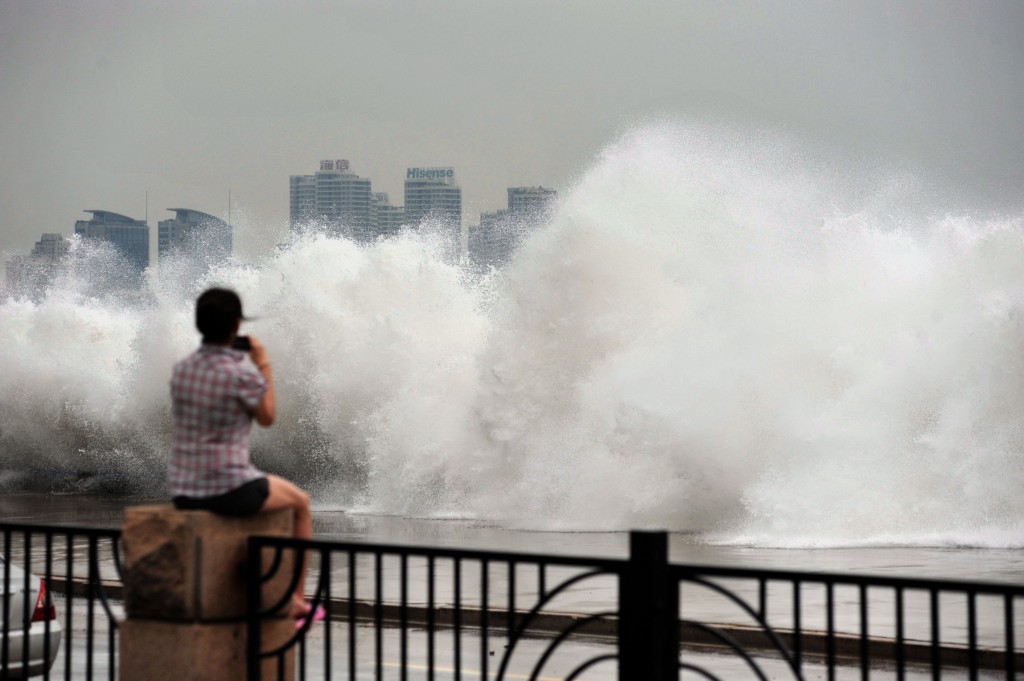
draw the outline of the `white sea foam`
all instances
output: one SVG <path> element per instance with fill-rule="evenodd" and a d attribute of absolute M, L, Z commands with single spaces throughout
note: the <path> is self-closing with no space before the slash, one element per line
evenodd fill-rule
<path fill-rule="evenodd" d="M 458 267 L 448 244 L 425 229 L 366 246 L 313 233 L 296 238 L 255 264 L 232 263 L 206 273 L 172 262 L 150 277 L 150 298 L 128 303 L 94 285 L 107 257 L 76 244 L 75 266 L 36 302 L 10 298 L 0 306 L 0 451 L 6 467 L 111 468 L 144 478 L 159 475 L 169 442 L 167 379 L 172 362 L 196 345 L 190 311 L 195 295 L 210 283 L 231 284 L 260 319 L 248 326 L 271 350 L 279 392 L 279 424 L 255 438 L 260 465 L 303 479 L 323 507 L 424 517 L 467 517 L 522 527 L 577 530 L 658 527 L 703 531 L 711 541 L 779 546 L 827 546 L 875 544 L 1024 546 L 1024 231 L 1020 215 L 1000 219 L 930 214 L 928 196 L 907 173 L 851 168 L 777 133 L 662 123 L 637 129 L 609 148 L 563 199 L 552 224 L 530 235 L 506 269 L 482 278 Z"/>

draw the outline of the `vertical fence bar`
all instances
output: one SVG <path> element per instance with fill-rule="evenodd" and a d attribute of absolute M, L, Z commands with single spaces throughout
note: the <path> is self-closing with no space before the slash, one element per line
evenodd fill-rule
<path fill-rule="evenodd" d="M 297 656 L 298 678 L 303 680 L 307 678 L 307 655 L 306 638 L 312 629 L 312 622 L 307 629 L 299 634 L 297 645 L 298 649 Z M 278 681 L 283 681 L 285 655 L 283 654 L 278 658 L 277 665 L 277 677 Z M 303 555 L 312 555 L 302 551 L 295 551 L 297 563 L 294 565 L 300 565 L 303 560 Z M 303 596 L 303 603 L 306 596 L 304 591 Z"/>
<path fill-rule="evenodd" d="M 508 586 L 507 599 L 507 636 L 510 642 L 513 640 L 513 631 L 515 627 L 516 582 L 516 574 L 517 564 L 515 560 L 510 560 L 508 564 L 508 575 L 507 582 Z"/>
<path fill-rule="evenodd" d="M 402 552 L 400 560 L 400 654 L 400 677 L 401 681 L 407 681 L 408 677 L 408 559 L 408 553 Z"/>
<path fill-rule="evenodd" d="M 87 541 L 87 559 L 88 563 L 87 578 L 88 582 L 87 591 L 87 618 L 86 627 L 87 631 L 86 655 L 86 679 L 92 679 L 94 662 L 93 643 L 95 631 L 95 610 L 96 588 L 95 584 L 96 576 L 93 571 L 93 564 L 92 557 L 96 547 L 95 536 L 90 536 Z"/>
<path fill-rule="evenodd" d="M 0 669 L 6 669 L 10 659 L 10 641 L 9 637 L 12 623 L 7 615 L 8 605 L 10 601 L 11 585 L 11 534 L 9 530 L 4 530 L 3 549 L 4 562 L 3 577 L 3 597 L 1 602 L 4 612 L 0 625 L 2 625 L 2 639 L 0 639 Z"/>
<path fill-rule="evenodd" d="M 299 679 L 305 680 L 307 676 L 307 655 L 306 638 L 312 629 L 312 622 L 300 635 L 297 644 L 298 646 L 297 659 Z M 294 550 L 295 561 L 293 569 L 298 569 L 308 555 L 309 559 L 312 564 L 312 552 L 307 552 L 304 550 Z M 277 666 L 277 677 L 278 681 L 284 681 L 284 662 L 286 658 L 283 653 L 278 659 Z M 304 590 L 303 595 L 303 602 L 305 602 L 306 595 Z"/>
<path fill-rule="evenodd" d="M 52 534 L 48 532 L 45 536 L 44 578 L 47 582 L 49 599 L 47 606 L 54 602 L 52 586 L 53 556 L 53 547 Z M 43 655 L 45 660 L 49 660 L 52 652 L 50 637 L 52 624 L 51 618 L 47 615 L 44 625 L 44 650 Z M 43 680 L 48 681 L 51 677 L 51 668 L 48 664 Z"/>
<path fill-rule="evenodd" d="M 455 557 L 453 569 L 454 606 L 453 621 L 454 651 L 454 677 L 455 681 L 461 681 L 462 664 L 461 657 L 461 627 L 462 623 L 461 602 L 461 560 Z"/>
<path fill-rule="evenodd" d="M 619 594 L 620 612 L 618 637 L 619 643 L 619 680 L 671 681 L 678 678 L 679 604 L 679 587 L 670 578 L 667 534 L 663 532 L 635 532 L 630 532 L 630 558 L 620 574 Z"/>
<path fill-rule="evenodd" d="M 835 625 L 835 601 L 834 590 L 835 586 L 833 582 L 829 581 L 826 585 L 826 661 L 827 668 L 828 681 L 835 681 L 836 650 Z"/>
<path fill-rule="evenodd" d="M 1008 593 L 1004 598 L 1005 637 L 1007 681 L 1013 681 L 1016 677 L 1015 625 L 1014 618 L 1014 597 Z"/>
<path fill-rule="evenodd" d="M 896 595 L 895 614 L 896 622 L 896 634 L 895 647 L 897 681 L 904 681 L 906 672 L 905 668 L 906 664 L 905 655 L 905 630 L 904 596 L 905 592 L 902 587 L 896 587 Z"/>
<path fill-rule="evenodd" d="M 968 622 L 968 633 L 969 677 L 970 681 L 977 681 L 978 677 L 977 623 L 976 600 L 976 593 L 971 591 L 968 595 L 968 600 L 967 604 L 968 608 L 967 614 Z"/>
<path fill-rule="evenodd" d="M 869 663 L 870 659 L 869 642 L 869 624 L 868 601 L 868 594 L 866 585 L 862 583 L 859 587 L 860 639 L 860 654 L 861 678 L 866 681 L 870 678 L 870 670 Z"/>
<path fill-rule="evenodd" d="M 348 668 L 350 681 L 356 681 L 357 636 L 356 623 L 357 572 L 357 556 L 355 550 L 350 549 L 348 553 L 349 560 L 348 607 L 348 639 L 349 647 Z"/>
<path fill-rule="evenodd" d="M 803 646 L 802 623 L 802 615 L 801 611 L 802 607 L 801 589 L 802 585 L 799 580 L 794 580 L 793 585 L 793 653 L 795 668 L 794 670 L 798 679 L 801 675 Z"/>
<path fill-rule="evenodd" d="M 332 563 L 333 551 L 329 549 L 322 549 L 321 554 L 321 560 L 320 565 L 321 575 L 325 575 L 325 588 L 324 607 L 326 611 L 324 630 L 324 657 L 323 666 L 325 679 L 332 679 L 332 638 L 331 634 L 333 617 L 332 608 L 333 592 Z"/>
<path fill-rule="evenodd" d="M 427 622 L 427 635 L 428 679 L 431 681 L 435 678 L 435 629 L 436 625 L 435 602 L 435 558 L 433 554 L 428 557 L 427 572 L 428 601 Z"/>
<path fill-rule="evenodd" d="M 931 618 L 931 633 L 932 641 L 931 652 L 932 674 L 934 681 L 941 681 L 941 645 L 939 599 L 939 594 L 937 589 L 933 588 L 929 590 L 930 596 Z"/>
<path fill-rule="evenodd" d="M 489 561 L 486 559 L 481 559 L 481 610 L 480 614 L 481 622 L 481 679 L 486 680 L 488 675 L 489 641 Z"/>
<path fill-rule="evenodd" d="M 383 607 L 383 553 L 377 550 L 374 554 L 374 570 L 375 592 L 374 615 L 375 664 L 376 678 L 381 679 L 383 675 L 383 629 L 382 625 Z"/>
<path fill-rule="evenodd" d="M 66 534 L 66 553 L 65 558 L 66 562 L 65 579 L 66 586 L 65 591 L 65 606 L 66 610 L 65 619 L 65 681 L 71 681 L 72 663 L 73 599 L 74 589 L 72 588 L 74 572 L 73 555 L 74 546 L 73 535 L 70 531 Z"/>
<path fill-rule="evenodd" d="M 21 657 L 23 669 L 29 659 L 29 629 L 31 625 L 31 607 L 34 607 L 34 602 L 30 604 L 31 584 L 31 533 L 26 531 L 22 533 L 22 540 L 24 556 L 24 576 L 23 591 L 25 596 L 22 600 L 22 627 L 23 631 Z"/>

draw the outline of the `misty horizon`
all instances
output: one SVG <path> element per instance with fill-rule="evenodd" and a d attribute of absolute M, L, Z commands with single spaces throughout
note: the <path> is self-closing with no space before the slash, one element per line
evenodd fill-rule
<path fill-rule="evenodd" d="M 263 252 L 287 230 L 286 176 L 308 172 L 321 158 L 344 158 L 388 196 L 401 196 L 401 167 L 454 166 L 462 179 L 464 224 L 503 205 L 505 188 L 532 184 L 569 192 L 606 149 L 634 129 L 656 121 L 713 121 L 747 130 L 776 129 L 813 141 L 842 158 L 905 170 L 934 188 L 934 212 L 1019 211 L 1024 183 L 1024 5 L 1013 2 L 840 2 L 788 5 L 767 2 L 662 4 L 499 2 L 377 3 L 197 3 L 184 0 L 156 5 L 107 0 L 71 4 L 6 0 L 0 1 L 0 144 L 7 151 L 0 163 L 0 253 L 26 253 L 45 231 L 67 233 L 85 209 L 97 208 L 139 217 L 154 207 L 185 205 L 217 215 L 226 214 L 227 195 L 252 234 L 239 245 L 244 257 Z"/>

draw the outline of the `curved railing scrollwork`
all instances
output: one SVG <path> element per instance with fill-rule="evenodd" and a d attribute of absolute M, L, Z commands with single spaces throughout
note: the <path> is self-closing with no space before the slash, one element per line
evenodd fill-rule
<path fill-rule="evenodd" d="M 804 677 L 795 655 L 765 616 L 763 606 L 756 610 L 743 598 L 719 584 L 703 577 L 688 575 L 682 581 L 706 588 L 718 594 L 741 609 L 760 629 L 771 642 L 774 649 L 782 658 L 798 681 L 804 681 Z M 679 623 L 701 630 L 722 642 L 725 648 L 730 650 L 743 659 L 762 681 L 769 681 L 755 659 L 738 640 L 722 628 L 695 620 L 681 619 Z"/>

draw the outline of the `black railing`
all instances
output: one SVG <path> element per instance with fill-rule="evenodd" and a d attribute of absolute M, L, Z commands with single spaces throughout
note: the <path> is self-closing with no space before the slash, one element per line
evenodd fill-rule
<path fill-rule="evenodd" d="M 41 660 L 40 677 L 44 679 L 107 679 L 114 681 L 117 677 L 117 632 L 121 609 L 114 601 L 121 593 L 120 530 L 17 524 L 0 524 L 2 563 L 0 567 L 0 584 L 3 588 L 3 618 L 0 627 L 0 679 L 20 678 L 24 664 L 31 660 Z M 31 622 L 36 599 L 21 598 L 21 612 L 10 612 L 8 605 L 15 599 L 14 592 L 31 592 L 35 576 L 44 581 L 43 611 L 35 623 Z M 51 605 L 57 617 L 52 617 Z"/>
<path fill-rule="evenodd" d="M 410 670 L 431 680 L 443 672 L 445 678 L 508 678 L 509 669 L 530 666 L 535 676 L 540 674 L 555 652 L 573 638 L 609 637 L 614 632 L 607 627 L 615 612 L 602 606 L 589 613 L 566 615 L 560 607 L 585 590 L 607 592 L 594 603 L 615 603 L 615 588 L 620 561 L 584 558 L 356 543 L 308 542 L 284 538 L 250 538 L 250 609 L 249 642 L 249 678 L 260 679 L 260 659 L 276 660 L 276 678 L 284 678 L 290 650 L 297 649 L 298 678 L 408 678 Z M 273 649 L 262 649 L 260 624 L 262 616 L 279 610 L 289 596 L 286 592 L 276 603 L 261 603 L 261 582 L 269 580 L 277 566 L 296 562 L 271 559 L 269 569 L 260 562 L 270 549 L 277 559 L 283 552 L 307 551 L 316 576 L 311 603 L 327 608 L 326 622 L 297 630 L 292 639 Z M 593 665 L 615 661 L 609 650 L 577 650 L 562 678 L 572 678 Z M 538 650 L 536 633 L 545 632 L 550 638 Z"/>
<path fill-rule="evenodd" d="M 788 678 L 804 678 L 806 669 L 824 670 L 825 678 L 834 681 L 839 667 L 857 667 L 866 679 L 873 669 L 887 669 L 897 680 L 925 672 L 938 679 L 944 670 L 958 670 L 973 680 L 984 674 L 1013 680 L 1024 668 L 1024 587 L 945 580 L 888 578 L 773 571 L 736 570 L 711 567 L 677 566 L 672 571 L 681 586 L 684 611 L 688 603 L 687 592 L 698 592 L 692 600 L 703 603 L 704 617 L 683 617 L 683 641 L 694 646 L 724 645 L 740 654 L 772 652 L 782 664 Z M 732 618 L 721 608 L 710 625 L 705 610 L 716 605 L 730 606 Z M 684 657 L 684 668 L 705 670 L 700 661 Z M 766 666 L 746 659 L 750 668 L 764 670 Z"/>
<path fill-rule="evenodd" d="M 1024 672 L 1024 587 L 1019 585 L 678 565 L 667 561 L 667 537 L 662 533 L 632 533 L 628 560 L 255 537 L 250 539 L 248 668 L 251 680 L 267 675 L 256 662 L 270 660 L 270 678 L 287 678 L 286 665 L 295 664 L 300 679 L 662 679 L 895 679 L 944 678 L 1017 680 Z M 28 591 L 32 574 L 44 580 L 57 608 L 57 619 L 41 616 L 43 657 L 56 653 L 55 664 L 41 675 L 47 679 L 116 679 L 121 589 L 119 530 L 0 523 L 1 581 L 5 614 L 13 591 Z M 261 602 L 260 584 L 301 552 L 309 557 L 311 599 L 328 610 L 325 622 L 300 628 L 284 644 L 263 637 L 258 613 L 274 611 L 281 603 Z M 21 612 L 4 617 L 0 642 L 0 679 L 14 676 L 8 661 L 27 656 L 26 622 L 35 602 L 22 601 Z"/>
<path fill-rule="evenodd" d="M 256 681 L 266 674 L 266 660 L 274 660 L 272 678 L 285 678 L 285 667 L 296 662 L 300 679 L 426 678 L 478 679 L 600 678 L 627 681 L 689 678 L 724 679 L 950 678 L 1015 680 L 1024 667 L 1024 586 L 800 572 L 669 565 L 665 533 L 632 533 L 629 560 L 602 559 L 254 537 L 250 539 L 250 613 L 272 613 L 284 603 L 261 603 L 260 585 L 281 565 L 300 562 L 280 560 L 283 554 L 305 552 L 310 562 L 311 601 L 328 609 L 325 623 L 300 628 L 285 644 L 263 649 L 258 616 L 249 619 L 249 679 Z"/>

